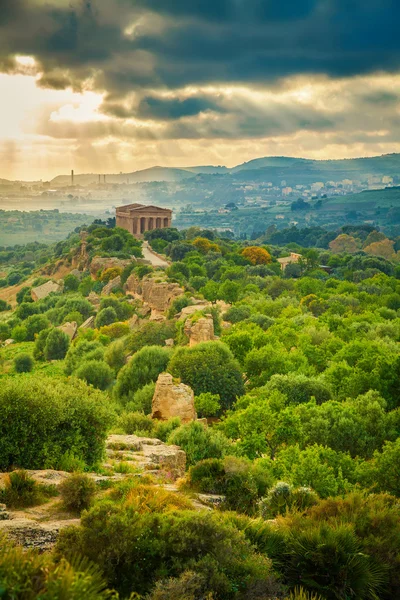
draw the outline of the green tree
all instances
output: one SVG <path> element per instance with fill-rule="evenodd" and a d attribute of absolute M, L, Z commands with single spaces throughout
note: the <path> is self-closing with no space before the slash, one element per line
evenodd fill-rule
<path fill-rule="evenodd" d="M 15 372 L 20 373 L 24 373 L 32 371 L 34 366 L 34 362 L 32 356 L 27 353 L 19 353 L 14 359 L 13 363 Z"/>
<path fill-rule="evenodd" d="M 170 350 L 156 346 L 146 346 L 137 352 L 131 359 L 119 372 L 115 388 L 115 396 L 125 403 L 133 397 L 134 393 L 146 384 L 156 381 L 159 374 L 166 370 L 171 354 Z"/>
<path fill-rule="evenodd" d="M 54 360 L 62 360 L 66 355 L 70 344 L 70 340 L 68 336 L 62 331 L 60 329 L 54 328 L 48 334 L 44 350 L 44 356 L 47 361 Z"/>
<path fill-rule="evenodd" d="M 103 390 L 107 389 L 111 384 L 114 378 L 114 374 L 112 369 L 105 361 L 101 361 L 92 360 L 83 362 L 75 372 L 76 377 L 85 381 L 89 384 L 98 389 Z"/>
<path fill-rule="evenodd" d="M 209 342 L 199 344 L 191 348 L 184 347 L 178 348 L 171 361 L 169 367 L 170 372 L 192 388 L 197 396 L 205 392 L 220 395 L 221 405 L 225 409 L 231 406 L 237 397 L 243 395 L 244 391 L 243 377 L 238 363 L 227 346 L 219 342 Z"/>
<path fill-rule="evenodd" d="M 95 323 L 97 328 L 107 325 L 111 324 L 118 321 L 118 317 L 116 312 L 113 307 L 109 306 L 100 310 L 96 317 Z"/>

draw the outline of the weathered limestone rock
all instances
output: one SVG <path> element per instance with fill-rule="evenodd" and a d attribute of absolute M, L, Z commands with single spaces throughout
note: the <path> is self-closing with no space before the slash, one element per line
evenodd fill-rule
<path fill-rule="evenodd" d="M 51 292 L 57 293 L 61 293 L 63 289 L 63 286 L 59 284 L 52 281 L 49 281 L 37 287 L 31 289 L 31 296 L 34 302 L 46 298 Z"/>
<path fill-rule="evenodd" d="M 78 327 L 77 323 L 75 321 L 71 322 L 67 322 L 57 328 L 62 331 L 69 337 L 71 341 L 74 339 L 77 332 Z"/>
<path fill-rule="evenodd" d="M 186 423 L 195 420 L 197 417 L 194 405 L 194 392 L 190 387 L 184 384 L 174 384 L 172 375 L 168 373 L 161 373 L 158 378 L 152 402 L 152 419 L 167 420 L 172 417 L 179 417 L 183 423 Z"/>
<path fill-rule="evenodd" d="M 209 303 L 203 304 L 198 303 L 198 304 L 191 305 L 183 308 L 180 314 L 179 319 L 180 320 L 185 320 L 190 316 L 199 311 L 205 310 L 203 309 L 206 307 L 211 305 Z"/>
<path fill-rule="evenodd" d="M 115 459 L 118 455 L 122 456 L 124 460 L 129 460 L 148 471 L 151 470 L 160 470 L 167 471 L 175 477 L 180 477 L 185 473 L 186 461 L 186 453 L 177 446 L 173 445 L 168 445 L 158 439 L 139 437 L 135 435 L 119 435 L 115 434 L 108 437 L 106 445 L 108 455 Z"/>
<path fill-rule="evenodd" d="M 130 329 L 131 330 L 135 330 L 138 325 L 139 318 L 137 314 L 134 314 L 128 321 L 128 325 Z"/>
<path fill-rule="evenodd" d="M 79 329 L 94 329 L 95 327 L 95 318 L 94 316 L 90 316 L 85 322 L 80 325 Z"/>
<path fill-rule="evenodd" d="M 134 262 L 136 263 L 136 259 L 133 257 L 130 259 L 120 259 L 116 257 L 101 257 L 95 256 L 92 260 L 90 267 L 90 272 L 92 277 L 96 277 L 99 271 L 103 271 L 107 269 L 117 267 L 122 269 Z"/>
<path fill-rule="evenodd" d="M 189 346 L 191 347 L 203 342 L 211 341 L 215 339 L 214 332 L 214 325 L 213 320 L 211 315 L 207 315 L 202 317 L 193 323 L 191 319 L 187 319 L 184 329 L 184 333 L 189 337 Z"/>
<path fill-rule="evenodd" d="M 153 310 L 149 318 L 150 321 L 161 322 L 166 321 L 166 316 L 161 313 L 157 311 Z"/>
<path fill-rule="evenodd" d="M 125 290 L 141 298 L 144 302 L 148 303 L 151 309 L 160 312 L 166 311 L 170 306 L 175 298 L 183 295 L 184 291 L 178 284 L 160 280 L 155 277 L 145 277 L 141 280 L 133 273 L 128 279 L 125 285 Z"/>
<path fill-rule="evenodd" d="M 11 338 L 8 339 L 7 339 L 3 342 L 3 346 L 6 346 L 4 347 L 11 345 L 15 343 L 15 340 Z"/>
<path fill-rule="evenodd" d="M 0 532 L 4 532 L 9 539 L 21 545 L 25 548 L 34 548 L 42 551 L 51 549 L 55 544 L 61 529 L 73 525 L 79 525 L 80 519 L 68 519 L 64 521 L 60 521 L 44 523 L 40 523 L 28 518 L 14 517 L 14 514 L 10 520 L 5 520 L 0 522 Z"/>
<path fill-rule="evenodd" d="M 165 340 L 165 346 L 168 347 L 173 347 L 175 343 L 173 338 L 170 338 Z"/>
<path fill-rule="evenodd" d="M 88 295 L 87 299 L 93 306 L 98 307 L 100 304 L 100 296 L 93 291 Z"/>
<path fill-rule="evenodd" d="M 106 284 L 101 293 L 102 296 L 105 296 L 110 295 L 113 290 L 119 287 L 121 287 L 121 278 L 119 275 L 113 279 Z"/>

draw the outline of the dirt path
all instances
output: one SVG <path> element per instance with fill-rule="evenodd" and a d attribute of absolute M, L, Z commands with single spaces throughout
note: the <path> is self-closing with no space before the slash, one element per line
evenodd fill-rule
<path fill-rule="evenodd" d="M 157 267 L 168 268 L 169 264 L 166 260 L 161 258 L 152 251 L 147 241 L 143 241 L 142 249 L 143 257 L 150 262 L 151 262 L 152 266 Z"/>

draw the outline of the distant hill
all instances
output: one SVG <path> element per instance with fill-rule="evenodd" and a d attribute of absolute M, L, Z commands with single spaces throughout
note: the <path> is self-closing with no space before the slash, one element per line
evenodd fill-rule
<path fill-rule="evenodd" d="M 340 181 L 344 179 L 361 180 L 369 176 L 394 176 L 400 173 L 400 154 L 388 154 L 383 156 L 350 159 L 330 160 L 316 160 L 301 158 L 279 156 L 258 158 L 231 168 L 210 165 L 178 168 L 157 166 L 133 172 L 117 174 L 106 174 L 106 182 L 112 183 L 164 181 L 169 182 L 180 182 L 199 175 L 208 176 L 214 175 L 231 176 L 233 181 L 240 183 L 252 182 L 271 182 L 275 185 L 285 180 L 287 185 L 308 184 L 317 181 Z M 98 182 L 99 174 L 75 174 L 74 183 L 82 185 L 94 184 Z M 50 184 L 56 187 L 70 185 L 70 175 L 61 175 L 54 178 Z"/>
<path fill-rule="evenodd" d="M 400 187 L 394 187 L 377 190 L 367 190 L 360 193 L 336 197 L 332 197 L 324 201 L 321 210 L 339 210 L 343 209 L 350 210 L 375 210 L 378 208 L 388 209 L 393 208 L 400 208 Z"/>

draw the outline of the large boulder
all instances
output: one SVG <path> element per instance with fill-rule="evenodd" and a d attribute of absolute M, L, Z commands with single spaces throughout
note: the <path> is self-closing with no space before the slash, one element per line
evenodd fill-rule
<path fill-rule="evenodd" d="M 118 276 L 108 282 L 102 290 L 101 294 L 102 296 L 106 296 L 110 295 L 113 290 L 118 288 L 121 287 L 121 278 L 118 274 Z"/>
<path fill-rule="evenodd" d="M 51 293 L 61 293 L 63 290 L 63 286 L 59 284 L 52 281 L 49 281 L 41 285 L 33 288 L 32 288 L 31 292 L 31 296 L 34 302 L 45 298 Z"/>
<path fill-rule="evenodd" d="M 79 329 L 94 329 L 95 327 L 95 317 L 93 316 L 89 316 L 82 325 L 80 325 Z"/>
<path fill-rule="evenodd" d="M 71 341 L 75 338 L 77 331 L 78 327 L 77 323 L 75 321 L 71 322 L 67 322 L 57 328 L 59 329 L 68 336 Z"/>
<path fill-rule="evenodd" d="M 141 280 L 133 273 L 128 279 L 125 285 L 125 291 L 134 295 L 149 305 L 152 310 L 162 312 L 168 310 L 174 300 L 184 294 L 184 290 L 176 283 L 171 283 L 155 277 L 146 276 Z"/>
<path fill-rule="evenodd" d="M 173 417 L 179 417 L 183 423 L 186 423 L 197 419 L 194 403 L 194 392 L 190 387 L 181 383 L 175 385 L 172 375 L 168 373 L 161 373 L 158 378 L 152 402 L 152 418 L 159 420 L 167 420 Z"/>
<path fill-rule="evenodd" d="M 214 330 L 214 326 L 213 319 L 211 315 L 206 315 L 193 322 L 190 318 L 185 322 L 184 333 L 188 336 L 189 340 L 189 347 L 193 346 L 203 342 L 213 341 L 215 339 Z"/>

